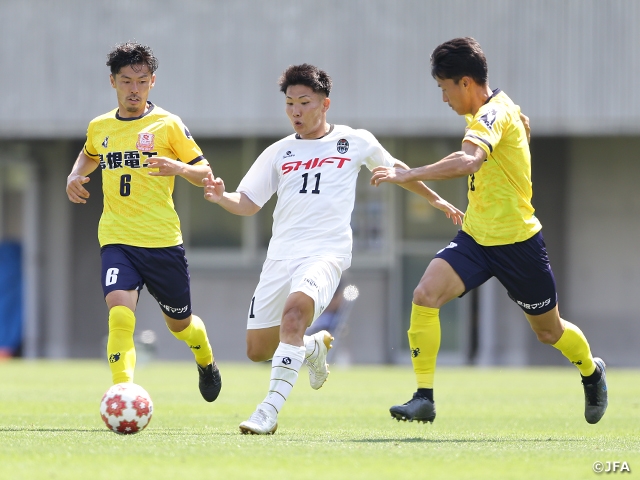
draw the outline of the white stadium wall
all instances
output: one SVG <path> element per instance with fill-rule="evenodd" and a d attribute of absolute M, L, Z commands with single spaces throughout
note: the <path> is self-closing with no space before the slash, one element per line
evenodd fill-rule
<path fill-rule="evenodd" d="M 115 94 L 109 85 L 106 55 L 113 44 L 132 39 L 151 45 L 161 62 L 151 100 L 182 117 L 200 143 L 222 140 L 276 138 L 290 132 L 276 78 L 289 65 L 308 61 L 328 70 L 334 81 L 330 121 L 372 130 L 392 152 L 408 138 L 435 142 L 422 153 L 428 161 L 458 144 L 465 123 L 448 108 L 429 72 L 429 54 L 438 43 L 457 36 L 473 36 L 481 43 L 488 58 L 491 87 L 504 89 L 531 119 L 533 134 L 534 205 L 540 216 L 558 282 L 562 315 L 583 328 L 595 352 L 613 365 L 640 366 L 636 345 L 640 329 L 633 312 L 640 287 L 640 257 L 635 246 L 640 235 L 640 191 L 635 185 L 640 173 L 635 153 L 640 145 L 640 90 L 633 85 L 640 73 L 640 2 L 628 0 L 453 1 L 425 0 L 326 0 L 320 4 L 288 0 L 153 0 L 67 1 L 25 0 L 18 2 L 0 1 L 0 86 L 0 165 L 25 165 L 30 174 L 22 186 L 26 200 L 23 236 L 27 254 L 27 320 L 24 355 L 53 358 L 102 356 L 107 314 L 99 284 L 99 257 L 96 232 L 100 209 L 99 177 L 92 178 L 92 202 L 81 206 L 67 202 L 63 182 L 80 148 L 88 120 L 115 107 Z M 441 238 L 402 240 L 400 190 L 391 188 L 382 196 L 386 216 L 381 228 L 388 248 L 379 255 L 356 254 L 348 279 L 361 288 L 342 349 L 353 363 L 408 362 L 404 308 L 414 286 L 403 285 L 402 260 L 409 257 L 424 261 L 448 241 Z M 259 274 L 262 251 L 243 243 L 242 252 L 187 250 L 192 271 L 194 311 L 205 319 L 219 360 L 245 361 L 245 313 Z M 559 352 L 538 343 L 522 315 L 499 285 L 487 284 L 479 292 L 479 342 L 473 362 L 486 365 L 566 364 Z M 138 328 L 157 331 L 160 358 L 192 360 L 191 353 L 168 333 L 148 293 L 142 295 L 138 312 Z M 459 353 L 441 357 L 442 363 L 468 362 L 470 298 L 454 301 L 460 321 Z M 244 167 L 253 150 L 249 147 L 238 159 Z M 259 227 L 242 219 L 243 233 Z"/>

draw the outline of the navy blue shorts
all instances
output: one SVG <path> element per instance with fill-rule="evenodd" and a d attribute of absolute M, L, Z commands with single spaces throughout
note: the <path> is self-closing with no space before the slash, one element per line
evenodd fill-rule
<path fill-rule="evenodd" d="M 137 247 L 119 244 L 104 245 L 101 249 L 102 270 L 101 279 L 104 296 L 114 290 L 141 290 L 146 283 L 149 292 L 156 300 L 164 313 L 171 318 L 179 320 L 187 318 L 191 315 L 190 277 L 184 248 L 180 246 L 161 248 L 149 248 Z"/>
<path fill-rule="evenodd" d="M 460 230 L 456 236 L 448 246 L 438 252 L 435 257 L 447 261 L 461 278 L 465 286 L 464 294 L 484 283 L 492 277 L 496 277 L 507 290 L 509 297 L 519 305 L 528 315 L 540 315 L 553 309 L 557 303 L 556 282 L 549 261 L 542 233 L 539 232 L 527 240 L 508 245 L 492 246 L 481 246 L 468 234 Z"/>

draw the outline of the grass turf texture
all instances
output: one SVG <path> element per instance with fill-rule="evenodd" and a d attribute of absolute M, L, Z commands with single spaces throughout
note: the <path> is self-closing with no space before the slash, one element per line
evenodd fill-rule
<path fill-rule="evenodd" d="M 154 417 L 146 430 L 137 435 L 121 436 L 108 431 L 99 417 L 99 402 L 111 379 L 106 364 L 96 361 L 40 362 L 8 361 L 0 364 L 0 479 L 114 479 L 121 478 L 162 479 L 203 478 L 210 479 L 422 479 L 592 479 L 594 461 L 626 461 L 634 478 L 640 470 L 640 371 L 610 368 L 607 373 L 610 393 L 609 411 L 598 425 L 588 425 L 583 418 L 583 396 L 578 373 L 574 368 L 511 369 L 438 368 L 436 395 L 438 417 L 433 425 L 392 421 L 387 408 L 410 399 L 415 384 L 410 367 L 333 367 L 327 384 L 317 393 L 309 387 L 305 368 L 279 420 L 279 429 L 274 436 L 240 436 L 237 425 L 248 417 L 267 392 L 269 365 L 220 364 L 224 384 L 220 398 L 211 405 L 203 401 L 198 393 L 196 368 L 194 364 L 156 362 L 137 370 L 136 381 L 149 391 L 154 402 Z"/>

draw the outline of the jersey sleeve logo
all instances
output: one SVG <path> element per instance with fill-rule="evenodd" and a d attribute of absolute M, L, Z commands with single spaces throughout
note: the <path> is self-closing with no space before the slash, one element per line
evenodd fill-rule
<path fill-rule="evenodd" d="M 497 117 L 497 112 L 495 109 L 491 109 L 488 111 L 479 118 L 479 122 L 480 122 L 486 126 L 488 130 L 492 131 L 492 127 Z"/>
<path fill-rule="evenodd" d="M 155 135 L 151 133 L 147 132 L 143 132 L 138 134 L 138 140 L 136 144 L 136 148 L 141 151 L 149 151 L 154 149 L 154 141 Z"/>
<path fill-rule="evenodd" d="M 184 131 L 185 135 L 188 139 L 192 139 L 192 136 L 190 132 L 186 126 L 184 126 Z"/>
<path fill-rule="evenodd" d="M 337 150 L 340 154 L 344 154 L 348 151 L 349 147 L 349 142 L 345 139 L 339 139 L 337 143 Z"/>

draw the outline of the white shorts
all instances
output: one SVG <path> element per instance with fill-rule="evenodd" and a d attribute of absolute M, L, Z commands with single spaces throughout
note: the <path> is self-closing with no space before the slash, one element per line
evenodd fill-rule
<path fill-rule="evenodd" d="M 291 293 L 298 292 L 304 293 L 314 300 L 314 321 L 323 311 L 330 302 L 339 284 L 342 272 L 350 266 L 350 258 L 331 256 L 315 256 L 289 260 L 274 260 L 267 258 L 264 264 L 256 290 L 250 304 L 247 321 L 247 329 L 263 329 L 280 325 L 286 300 Z"/>

